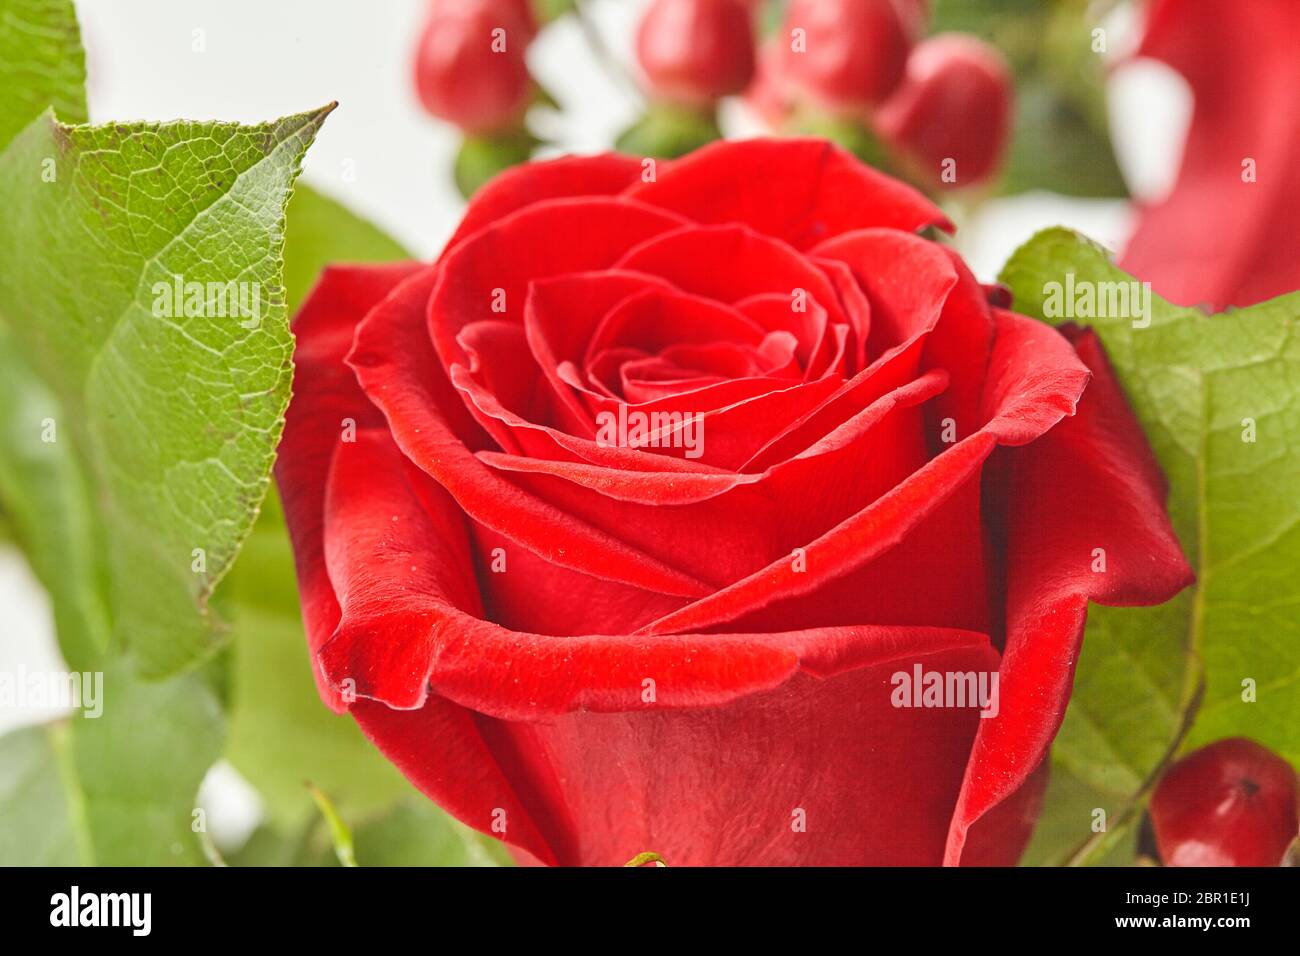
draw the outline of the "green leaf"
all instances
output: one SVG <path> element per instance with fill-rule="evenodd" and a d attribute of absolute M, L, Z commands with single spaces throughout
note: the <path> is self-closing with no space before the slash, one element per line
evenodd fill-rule
<path fill-rule="evenodd" d="M 503 845 L 472 830 L 455 820 L 420 795 L 414 793 L 383 812 L 371 815 L 353 825 L 352 834 L 357 865 L 364 867 L 462 867 L 509 866 L 513 863 Z M 329 840 L 316 833 L 306 863 L 317 865 L 339 865 L 334 850 Z"/>
<path fill-rule="evenodd" d="M 299 610 L 291 550 L 278 505 L 272 496 L 222 592 L 230 600 L 222 606 L 232 622 L 233 635 L 228 760 L 262 796 L 271 823 L 284 827 L 298 827 L 316 811 L 302 784 L 308 779 L 325 791 L 347 813 L 371 812 L 412 791 L 409 784 L 363 735 L 349 716 L 332 713 L 321 701 L 316 690 Z"/>
<path fill-rule="evenodd" d="M 100 717 L 79 715 L 43 728 L 21 728 L 0 740 L 0 865 L 90 864 L 114 866 L 203 864 L 205 857 L 196 833 L 196 795 L 203 777 L 220 754 L 224 730 L 221 713 L 210 690 L 196 674 L 185 675 L 162 682 L 144 682 L 133 675 L 126 661 L 117 661 L 103 672 Z"/>
<path fill-rule="evenodd" d="M 87 119 L 84 89 L 85 77 L 84 55 L 72 0 L 4 0 L 0 13 L 0 147 L 5 144 L 42 112 L 52 107 L 59 117 L 71 123 L 84 123 Z"/>
<path fill-rule="evenodd" d="M 515 865 L 504 845 L 459 823 L 422 796 L 413 792 L 380 811 L 371 813 L 354 822 L 349 819 L 340 821 L 351 831 L 352 848 L 358 867 L 464 867 L 509 866 Z M 319 814 L 309 819 L 306 826 L 290 828 L 260 827 L 238 851 L 225 857 L 231 866 L 287 866 L 333 867 L 341 865 L 329 827 Z"/>
<path fill-rule="evenodd" d="M 228 866 L 237 867 L 282 867 L 316 865 L 309 855 L 314 852 L 310 842 L 316 833 L 318 820 L 312 820 L 292 834 L 268 825 L 259 826 L 242 846 L 233 852 L 226 853 L 224 857 Z"/>
<path fill-rule="evenodd" d="M 133 676 L 123 662 L 106 670 L 104 678 L 104 713 L 99 719 L 75 718 L 70 722 L 73 763 L 96 866 L 200 865 L 206 861 L 195 831 L 195 799 L 201 781 L 221 752 L 225 725 L 215 696 L 198 675 L 189 674 L 161 682 L 145 682 Z"/>
<path fill-rule="evenodd" d="M 799 111 L 787 122 L 782 131 L 783 135 L 799 137 L 808 136 L 826 139 L 846 149 L 863 162 L 896 177 L 903 177 L 906 163 L 897 161 L 872 130 L 859 120 L 835 116 L 818 110 L 805 108 Z M 919 188 L 924 188 L 924 184 L 914 183 Z"/>
<path fill-rule="evenodd" d="M 289 204 L 285 229 L 284 274 L 288 314 L 294 315 L 324 267 L 331 263 L 365 263 L 407 260 L 414 258 L 400 244 L 372 224 L 349 211 L 345 206 L 302 183 L 297 183 Z"/>
<path fill-rule="evenodd" d="M 1090 786 L 1112 795 L 1136 795 L 1194 710 L 1187 747 L 1234 734 L 1254 738 L 1300 764 L 1300 578 L 1300 498 L 1295 494 L 1300 467 L 1300 337 L 1295 335 L 1300 293 L 1213 317 L 1152 298 L 1148 327 L 1124 315 L 1079 319 L 1096 330 L 1171 484 L 1169 510 L 1181 543 L 1198 572 L 1198 585 L 1163 607 L 1142 609 L 1091 608 L 1071 706 L 1053 752 L 1054 762 Z M 1000 278 L 1013 290 L 1017 310 L 1043 318 L 1052 283 L 1112 283 L 1132 280 L 1112 265 L 1107 252 L 1065 228 L 1040 233 L 1013 255 Z M 1257 702 L 1243 701 L 1243 681 L 1254 681 Z M 1203 669 L 1204 699 L 1195 710 Z"/>
<path fill-rule="evenodd" d="M 638 854 L 624 864 L 624 867 L 631 868 L 638 868 L 653 863 L 656 867 L 665 868 L 667 865 L 658 853 L 651 851 L 645 851 Z"/>
<path fill-rule="evenodd" d="M 1050 14 L 1050 5 L 1040 0 L 933 0 L 928 26 L 930 33 L 957 32 L 975 35 L 999 48 L 1019 74 L 1038 65 L 1043 33 Z"/>
<path fill-rule="evenodd" d="M 574 6 L 574 0 L 532 0 L 532 7 L 535 15 L 540 23 L 544 25 L 570 13 Z"/>
<path fill-rule="evenodd" d="M 59 440 L 58 423 L 66 421 L 58 401 L 18 356 L 9 333 L 0 325 L 0 498 L 14 537 L 22 547 L 32 568 L 50 596 L 63 657 L 73 671 L 91 668 L 108 647 L 110 629 L 109 612 L 104 599 L 108 569 L 101 564 L 101 552 L 96 546 L 97 521 L 86 478 L 68 439 Z"/>
<path fill-rule="evenodd" d="M 68 443 L 58 443 L 52 425 L 63 419 L 58 401 L 25 366 L 4 328 L 0 326 L 0 410 L 0 451 L 0 496 L 10 533 L 23 545 L 35 573 L 50 593 L 59 633 L 66 636 L 64 656 L 75 669 L 87 665 L 104 651 L 108 638 L 107 612 L 103 605 L 93 534 L 93 512 L 84 481 Z M 77 123 L 86 120 L 84 56 L 71 0 L 7 0 L 0 16 L 0 147 L 51 105 L 63 118 Z"/>
<path fill-rule="evenodd" d="M 1114 828 L 1114 822 L 1123 816 L 1131 795 L 1093 788 L 1058 762 L 1053 766 L 1046 796 L 1044 809 L 1035 828 L 1031 842 L 1020 862 L 1021 866 L 1059 866 L 1068 863 L 1076 848 L 1098 835 L 1093 828 L 1103 823 L 1115 833 L 1116 843 L 1097 853 L 1090 861 L 1094 865 L 1130 865 L 1135 857 L 1136 827 Z M 1104 817 L 1097 815 L 1102 810 Z"/>
<path fill-rule="evenodd" d="M 0 323 L 7 327 L 17 355 L 58 404 L 59 442 L 70 441 L 100 519 L 96 540 L 108 578 L 103 598 L 114 610 L 113 639 L 131 647 L 141 673 L 154 678 L 186 668 L 219 645 L 219 632 L 207 602 L 252 524 L 264 492 L 289 393 L 291 343 L 285 313 L 280 261 L 284 208 L 304 153 L 331 107 L 257 126 L 187 122 L 68 127 L 46 114 L 28 125 L 0 156 L 0 256 L 7 277 L 0 289 Z M 168 303 L 164 292 L 178 280 L 199 284 L 200 300 Z M 7 433 L 28 433 L 39 426 L 5 409 Z M 49 511 L 48 497 L 28 489 L 29 507 Z M 241 292 L 244 311 L 221 299 Z"/>
<path fill-rule="evenodd" d="M 0 737 L 0 866 L 74 866 L 85 858 L 79 847 L 77 830 L 74 824 L 74 810 L 62 777 L 60 748 L 67 745 L 58 736 L 66 737 L 66 731 L 53 727 L 25 727 Z"/>

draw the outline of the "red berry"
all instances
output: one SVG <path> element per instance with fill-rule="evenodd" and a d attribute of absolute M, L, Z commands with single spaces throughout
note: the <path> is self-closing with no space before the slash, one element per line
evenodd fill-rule
<path fill-rule="evenodd" d="M 908 158 L 922 178 L 940 186 L 967 186 L 986 181 L 997 173 L 1009 139 L 1014 95 L 1011 69 L 1000 53 L 993 47 L 967 34 L 940 34 L 919 44 L 909 58 L 903 82 L 877 116 L 877 132 Z"/>
<path fill-rule="evenodd" d="M 536 30 L 527 7 L 521 0 L 439 0 L 431 5 L 429 19 L 418 43 L 414 67 L 417 94 L 428 112 L 471 133 L 493 132 L 517 125 L 530 100 L 532 88 L 525 60 L 526 49 Z"/>
<path fill-rule="evenodd" d="M 1150 808 L 1158 852 L 1166 866 L 1278 866 L 1300 827 L 1297 815 L 1297 778 L 1290 764 L 1270 750 L 1248 739 L 1225 739 L 1193 752 L 1166 771 L 1153 795 Z"/>
<path fill-rule="evenodd" d="M 889 95 L 901 80 L 915 33 L 914 4 L 907 6 L 908 0 L 792 0 L 786 17 L 782 48 L 781 72 L 790 83 L 824 109 L 840 114 L 862 114 Z"/>
<path fill-rule="evenodd" d="M 520 18 L 527 26 L 529 43 L 535 38 L 538 28 L 538 23 L 532 0 L 511 0 L 511 4 L 515 7 Z M 914 0 L 914 2 L 926 2 L 926 0 Z"/>
<path fill-rule="evenodd" d="M 654 0 L 641 22 L 636 37 L 636 54 L 652 93 L 663 99 L 692 106 L 710 106 L 723 96 L 739 92 L 747 86 L 754 74 L 754 43 L 751 12 L 743 0 Z"/>

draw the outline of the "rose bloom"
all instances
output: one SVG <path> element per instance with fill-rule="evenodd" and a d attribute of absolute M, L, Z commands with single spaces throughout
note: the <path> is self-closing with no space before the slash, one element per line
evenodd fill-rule
<path fill-rule="evenodd" d="M 502 838 L 523 862 L 612 865 L 653 850 L 672 864 L 1013 864 L 1028 840 L 1046 780 L 1044 759 L 1067 704 L 1089 600 L 1116 605 L 1161 603 L 1192 578 L 1164 512 L 1165 482 L 1093 335 L 1062 332 L 1004 309 L 1005 291 L 980 287 L 955 252 L 917 233 L 947 221 L 924 197 L 820 140 L 718 143 L 671 164 L 610 155 L 526 164 L 481 190 L 437 263 L 329 268 L 296 318 L 296 386 L 276 472 L 292 534 L 313 667 L 325 703 L 346 712 L 417 788 L 468 825 Z M 918 672 L 998 687 L 993 707 L 902 687 Z M 656 433 L 600 429 L 637 412 L 661 424 Z"/>

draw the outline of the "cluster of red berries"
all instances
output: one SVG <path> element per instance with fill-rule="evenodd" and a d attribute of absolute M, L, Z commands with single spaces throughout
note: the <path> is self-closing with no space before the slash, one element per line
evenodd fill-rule
<path fill-rule="evenodd" d="M 711 109 L 722 97 L 744 91 L 753 108 L 777 131 L 826 130 L 826 119 L 855 128 L 884 152 L 871 155 L 930 188 L 961 187 L 987 182 L 998 172 L 1009 137 L 1013 104 L 1013 74 L 998 50 L 968 34 L 943 34 L 923 39 L 929 12 L 927 0 L 789 0 L 782 26 L 755 53 L 755 12 L 762 4 L 751 0 L 653 0 L 638 30 L 637 55 L 652 96 L 694 109 Z"/>
<path fill-rule="evenodd" d="M 852 129 L 863 135 L 864 155 L 929 188 L 962 187 L 989 181 L 997 172 L 1008 140 L 1012 107 L 1012 74 L 998 51 L 970 35 L 946 34 L 923 39 L 929 0 L 789 0 L 783 24 L 759 47 L 757 23 L 765 0 L 651 0 L 636 33 L 636 56 L 652 104 L 645 119 L 619 141 L 624 151 L 649 155 L 678 155 L 719 136 L 715 109 L 722 98 L 741 93 L 778 132 L 799 133 Z M 421 102 L 430 113 L 463 129 L 470 141 L 490 141 L 505 160 L 523 161 L 534 143 L 524 130 L 523 115 L 538 94 L 524 57 L 540 26 L 535 0 L 430 0 L 427 22 L 417 46 L 414 77 Z"/>

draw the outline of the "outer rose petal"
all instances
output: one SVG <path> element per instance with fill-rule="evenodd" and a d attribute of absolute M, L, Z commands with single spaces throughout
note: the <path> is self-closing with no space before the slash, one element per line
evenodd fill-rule
<path fill-rule="evenodd" d="M 473 196 L 456 231 L 445 247 L 443 257 L 463 240 L 479 230 L 530 204 L 544 200 L 589 195 L 615 195 L 640 180 L 643 161 L 632 157 L 608 153 L 589 157 L 567 156 L 547 161 L 527 163 L 512 167 L 495 177 Z"/>
<path fill-rule="evenodd" d="M 324 555 L 342 613 L 337 628 L 319 653 L 324 671 L 336 686 L 348 680 L 358 696 L 378 700 L 401 710 L 419 707 L 431 691 L 502 719 L 538 719 L 580 709 L 599 711 L 644 710 L 643 678 L 656 677 L 655 709 L 713 706 L 780 685 L 801 668 L 823 677 L 900 657 L 990 644 L 982 633 L 946 628 L 849 626 L 782 633 L 676 634 L 653 638 L 629 634 L 541 635 L 508 630 L 482 619 L 467 544 L 464 515 L 444 491 L 404 459 L 382 429 L 368 429 L 337 448 L 325 500 Z"/>
<path fill-rule="evenodd" d="M 367 311 L 401 281 L 422 267 L 417 263 L 404 263 L 388 266 L 327 268 L 291 324 L 296 338 L 294 392 L 275 468 L 293 546 L 301 601 L 315 678 L 323 700 L 338 712 L 346 709 L 337 692 L 323 679 L 314 653 L 328 638 L 338 622 L 338 605 L 326 572 L 321 545 L 322 510 L 320 505 L 332 456 L 346 419 L 352 419 L 359 427 L 383 421 L 342 361 L 350 348 L 357 317 Z"/>
<path fill-rule="evenodd" d="M 866 166 L 844 150 L 822 140 L 768 140 L 718 141 L 658 171 L 655 182 L 634 184 L 625 195 L 679 213 L 701 224 L 740 223 L 806 250 L 838 234 L 857 229 L 881 226 L 912 232 L 932 225 L 951 231 L 951 223 L 927 198 L 904 184 Z"/>
<path fill-rule="evenodd" d="M 978 712 L 971 709 L 899 709 L 890 705 L 891 675 L 919 664 L 928 670 L 979 671 L 996 666 L 996 653 L 986 646 L 885 662 L 823 680 L 800 674 L 779 688 L 720 708 L 602 714 L 575 712 L 542 724 L 496 723 L 488 731 L 513 778 L 531 782 L 528 805 L 533 816 L 566 821 L 553 841 L 562 864 L 618 865 L 650 846 L 672 865 L 937 865 L 942 857 L 943 831 Z M 1023 845 L 1006 845 L 1001 863 L 1011 863 Z"/>
<path fill-rule="evenodd" d="M 1161 604 L 1192 582 L 1194 575 L 1183 556 L 1165 511 L 1166 486 L 1162 475 L 1093 332 L 1066 330 L 1094 377 L 1073 418 L 1059 424 L 1038 441 L 1010 452 L 1006 485 L 1006 643 L 1001 666 L 999 715 L 981 722 L 947 843 L 946 863 L 959 862 L 970 825 L 1016 791 L 1044 757 L 1065 715 L 1089 600 L 1117 606 Z M 1092 572 L 1093 548 L 1105 548 L 1108 569 L 1104 575 Z"/>
<path fill-rule="evenodd" d="M 1017 864 L 1029 842 L 1042 810 L 1050 775 L 1050 760 L 1045 759 L 1018 790 L 983 816 L 971 827 L 961 859 L 961 865 L 966 867 L 1013 866 Z"/>
<path fill-rule="evenodd" d="M 424 498 L 417 489 L 427 478 L 404 462 L 382 430 L 372 428 L 338 449 L 327 498 L 326 551 L 343 612 L 337 632 L 320 653 L 323 669 L 335 683 L 351 680 L 361 698 L 354 710 L 363 729 L 418 786 L 471 826 L 489 832 L 495 807 L 508 807 L 506 841 L 561 864 L 619 864 L 635 854 L 637 845 L 655 845 L 681 863 L 937 863 L 977 715 L 973 709 L 898 708 L 891 702 L 892 674 L 918 666 L 933 670 L 989 671 L 998 657 L 984 634 L 934 628 L 846 627 L 777 634 L 551 637 L 507 631 L 460 611 L 455 594 L 472 575 L 463 561 L 462 515 L 439 489 Z M 733 747 L 723 783 L 714 782 L 719 738 Z M 790 827 L 797 808 L 822 826 Z M 902 786 L 910 799 L 893 799 Z"/>
<path fill-rule="evenodd" d="M 420 708 L 405 712 L 363 700 L 354 708 L 360 725 L 415 783 L 467 823 L 487 832 L 495 807 L 509 808 L 506 841 L 557 863 L 616 864 L 633 855 L 624 845 L 663 845 L 682 863 L 933 863 L 939 860 L 947 816 L 977 717 L 972 710 L 895 709 L 890 702 L 891 675 L 901 669 L 990 670 L 998 657 L 982 634 L 929 628 L 830 628 L 790 634 L 690 635 L 645 640 L 627 636 L 558 638 L 508 632 L 459 612 L 443 589 L 457 589 L 456 511 L 442 493 L 417 503 L 411 481 L 428 481 L 410 467 L 406 479 L 395 448 L 377 429 L 338 449 L 328 506 L 329 564 L 344 612 L 336 635 L 321 652 L 322 665 L 333 681 L 353 680 L 358 694 Z M 743 742 L 723 788 L 710 783 L 718 735 Z M 796 807 L 822 820 L 826 831 L 804 834 L 790 826 Z M 773 775 L 772 746 L 779 747 L 782 773 Z M 480 711 L 471 715 L 449 706 L 448 698 Z M 656 699 L 644 698 L 647 676 L 655 681 Z M 909 801 L 890 799 L 900 785 L 908 787 Z M 772 741 L 772 727 L 798 728 Z M 769 796 L 755 816 L 754 792 Z"/>
<path fill-rule="evenodd" d="M 352 418 L 361 430 L 383 424 L 381 416 L 367 400 L 342 360 L 350 347 L 357 318 L 422 266 L 404 263 L 389 266 L 333 267 L 325 271 L 292 324 L 296 339 L 294 400 L 290 407 L 275 469 L 293 548 L 312 667 L 322 699 L 335 711 L 349 710 L 369 737 L 427 796 L 450 809 L 463 808 L 466 788 L 506 811 L 515 822 L 514 840 L 542 861 L 554 862 L 551 850 L 537 832 L 478 733 L 471 713 L 445 700 L 431 698 L 418 714 L 404 715 L 363 699 L 349 704 L 322 673 L 318 651 L 328 643 L 340 620 L 339 604 L 327 571 L 324 549 L 324 494 L 331 460 L 340 444 L 343 419 Z"/>
<path fill-rule="evenodd" d="M 483 717 L 440 697 L 431 696 L 419 710 L 398 711 L 371 700 L 359 699 L 352 706 L 352 715 L 368 738 L 422 793 L 459 819 L 481 831 L 497 834 L 492 825 L 503 819 L 507 827 L 505 836 L 510 845 L 523 849 L 542 862 L 553 865 L 559 862 L 541 829 L 547 821 L 532 819 L 484 734 Z"/>

